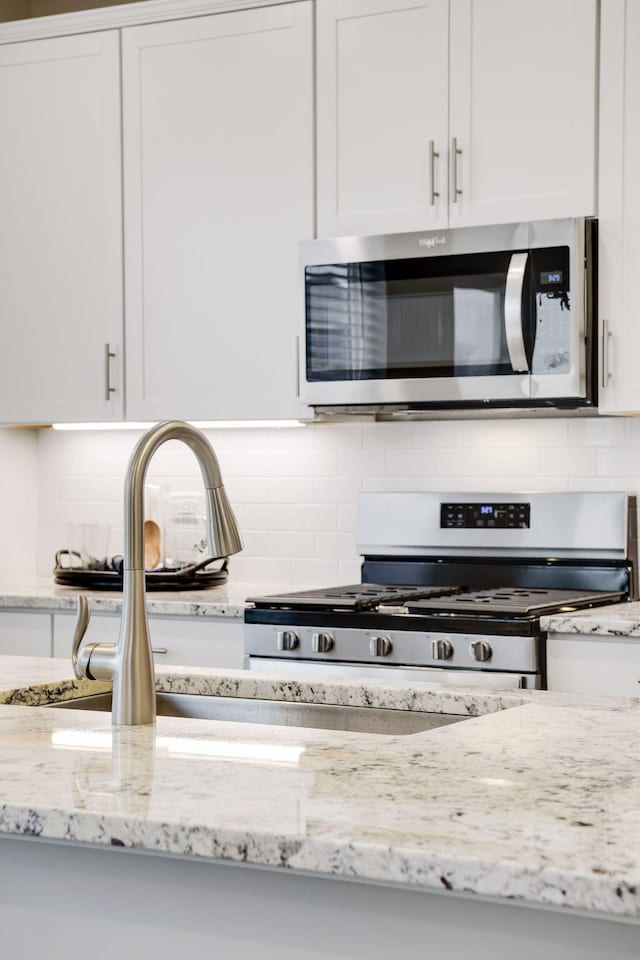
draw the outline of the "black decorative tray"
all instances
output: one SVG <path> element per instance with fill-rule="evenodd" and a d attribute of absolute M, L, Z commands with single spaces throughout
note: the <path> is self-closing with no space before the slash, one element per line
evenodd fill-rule
<path fill-rule="evenodd" d="M 224 584 L 228 578 L 228 559 L 209 558 L 197 563 L 167 568 L 158 568 L 146 571 L 145 577 L 147 591 L 194 590 L 203 589 Z M 119 556 L 114 557 L 107 561 L 95 561 L 95 566 L 85 567 L 61 566 L 61 557 L 73 555 L 71 551 L 61 550 L 56 553 L 56 564 L 53 571 L 55 584 L 87 589 L 123 591 L 123 558 Z M 216 568 L 211 568 L 211 564 L 217 564 Z"/>

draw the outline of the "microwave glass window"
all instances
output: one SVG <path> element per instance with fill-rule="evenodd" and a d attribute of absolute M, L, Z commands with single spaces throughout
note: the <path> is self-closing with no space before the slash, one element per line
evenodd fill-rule
<path fill-rule="evenodd" d="M 506 343 L 504 313 L 506 278 L 511 256 L 510 252 L 315 266 L 306 267 L 307 376 L 309 380 L 346 380 L 513 374 Z"/>

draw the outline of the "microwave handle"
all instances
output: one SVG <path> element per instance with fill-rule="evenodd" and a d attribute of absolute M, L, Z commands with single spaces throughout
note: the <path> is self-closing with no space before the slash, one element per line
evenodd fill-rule
<path fill-rule="evenodd" d="M 522 297 L 527 264 L 529 254 L 520 252 L 512 254 L 507 274 L 505 290 L 504 309 L 504 319 L 507 347 L 512 368 L 514 372 L 529 372 L 529 366 L 524 341 L 522 307 Z"/>

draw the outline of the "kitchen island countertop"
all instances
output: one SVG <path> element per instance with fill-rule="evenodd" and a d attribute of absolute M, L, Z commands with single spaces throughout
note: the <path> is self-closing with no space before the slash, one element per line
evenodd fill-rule
<path fill-rule="evenodd" d="M 109 713 L 7 705 L 44 703 L 81 693 L 63 661 L 0 658 L 0 758 L 0 832 L 266 866 L 431 890 L 452 891 L 532 905 L 563 907 L 620 918 L 640 918 L 640 700 L 577 697 L 540 692 L 447 688 L 430 684 L 394 684 L 266 675 L 257 678 L 241 671 L 165 667 L 158 674 L 159 689 L 457 713 L 472 719 L 409 736 L 387 736 L 161 717 L 156 728 L 121 728 L 113 738 Z"/>

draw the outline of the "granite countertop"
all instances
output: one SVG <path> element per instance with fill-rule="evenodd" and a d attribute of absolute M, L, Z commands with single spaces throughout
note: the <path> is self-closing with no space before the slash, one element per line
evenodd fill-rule
<path fill-rule="evenodd" d="M 608 605 L 570 614 L 557 614 L 542 618 L 541 623 L 542 628 L 548 632 L 574 634 L 640 637 L 640 601 L 631 601 L 612 605 Z"/>
<path fill-rule="evenodd" d="M 425 683 L 411 685 L 247 674 L 243 672 L 169 667 L 158 673 L 160 689 L 422 709 L 472 717 L 463 722 L 408 736 L 388 736 L 160 717 L 156 728 L 119 728 L 113 737 L 109 714 L 0 705 L 0 832 L 268 866 L 566 908 L 626 918 L 640 918 L 640 701 L 575 697 L 543 692 L 448 689 Z M 3 702 L 45 703 L 73 688 L 64 678 L 64 663 L 2 657 L 0 667 Z"/>
<path fill-rule="evenodd" d="M 242 618 L 247 605 L 246 597 L 276 593 L 282 590 L 282 584 L 270 585 L 229 581 L 223 585 L 200 590 L 184 591 L 147 591 L 147 606 L 149 614 L 160 616 L 202 616 Z M 114 591 L 91 591 L 78 588 L 56 585 L 51 578 L 43 578 L 33 583 L 18 587 L 0 585 L 0 610 L 75 611 L 78 593 L 83 593 L 88 597 L 91 609 L 97 613 L 119 613 L 122 608 L 122 593 Z"/>

